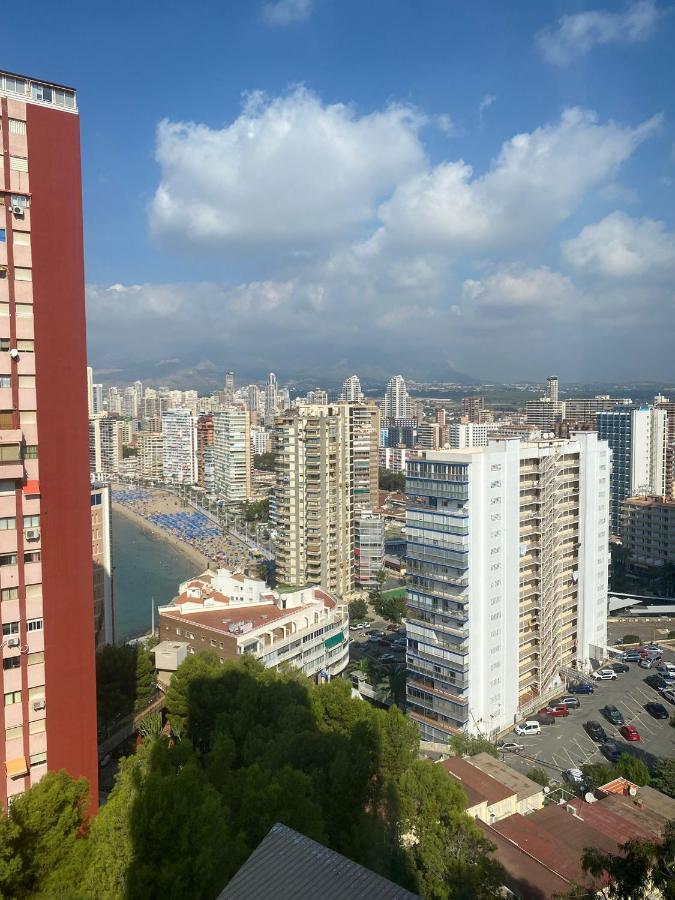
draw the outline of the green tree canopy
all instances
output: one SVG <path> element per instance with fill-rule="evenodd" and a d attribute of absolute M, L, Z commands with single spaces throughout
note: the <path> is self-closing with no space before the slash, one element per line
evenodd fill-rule
<path fill-rule="evenodd" d="M 456 756 L 474 756 L 482 752 L 485 752 L 498 759 L 499 754 L 497 749 L 493 743 L 486 738 L 481 736 L 475 736 L 463 733 L 451 736 L 448 742 L 449 748 L 452 754 Z"/>

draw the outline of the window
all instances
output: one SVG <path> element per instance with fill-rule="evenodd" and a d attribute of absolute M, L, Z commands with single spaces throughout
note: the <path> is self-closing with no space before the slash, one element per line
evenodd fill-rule
<path fill-rule="evenodd" d="M 11 376 L 5 375 L 0 375 L 0 388 L 6 389 L 11 388 Z"/>
<path fill-rule="evenodd" d="M 75 109 L 75 96 L 73 92 L 60 89 L 54 89 L 53 91 L 54 103 L 58 106 L 70 109 Z"/>
<path fill-rule="evenodd" d="M 29 632 L 43 630 L 43 622 L 42 617 L 38 619 L 32 619 L 27 621 L 27 631 Z"/>
<path fill-rule="evenodd" d="M 16 622 L 3 623 L 2 630 L 3 636 L 13 635 L 19 633 L 19 623 L 17 620 Z"/>
<path fill-rule="evenodd" d="M 35 563 L 40 562 L 41 558 L 41 551 L 30 551 L 24 553 L 24 563 Z"/>
<path fill-rule="evenodd" d="M 10 338 L 0 338 L 0 351 L 8 352 L 10 349 Z"/>
<path fill-rule="evenodd" d="M 11 206 L 19 206 L 23 208 L 28 208 L 30 204 L 28 198 L 24 195 L 11 195 Z"/>
<path fill-rule="evenodd" d="M 32 269 L 25 267 L 15 267 L 14 272 L 15 281 L 32 281 Z"/>
<path fill-rule="evenodd" d="M 17 303 L 15 308 L 17 317 L 23 317 L 27 318 L 29 317 L 33 318 L 33 308 L 32 304 Z"/>
<path fill-rule="evenodd" d="M 14 444 L 0 445 L 0 462 L 14 462 L 21 461 L 22 458 L 21 453 L 21 444 Z"/>
<path fill-rule="evenodd" d="M 28 697 L 30 701 L 43 700 L 45 697 L 45 685 L 33 687 L 29 689 Z"/>
<path fill-rule="evenodd" d="M 39 513 L 34 515 L 30 515 L 24 516 L 23 521 L 23 528 L 34 528 L 39 527 L 40 521 L 40 517 Z"/>
<path fill-rule="evenodd" d="M 20 725 L 6 729 L 6 740 L 9 741 L 22 738 L 23 734 L 23 727 Z"/>
<path fill-rule="evenodd" d="M 14 156 L 10 156 L 10 170 L 22 172 L 28 172 L 28 160 L 23 157 Z"/>
<path fill-rule="evenodd" d="M 30 755 L 29 760 L 31 766 L 35 766 L 47 763 L 46 762 L 47 756 L 45 750 L 37 753 Z"/>
<path fill-rule="evenodd" d="M 0 428 L 13 429 L 14 416 L 13 412 L 9 411 L 0 411 Z"/>
<path fill-rule="evenodd" d="M 0 228 L 0 242 L 6 242 L 6 229 L 2 228 Z"/>
<path fill-rule="evenodd" d="M 0 531 L 5 530 L 14 530 L 16 527 L 16 517 L 0 517 Z"/>
<path fill-rule="evenodd" d="M 28 666 L 40 664 L 44 662 L 44 652 L 41 651 L 39 652 L 28 653 L 27 662 Z"/>
<path fill-rule="evenodd" d="M 24 449 L 24 459 L 38 459 L 38 445 L 26 445 Z"/>
<path fill-rule="evenodd" d="M 17 340 L 16 344 L 18 351 L 30 352 L 34 352 L 34 340 L 27 340 Z"/>
<path fill-rule="evenodd" d="M 15 245 L 20 246 L 30 246 L 30 233 L 22 231 L 14 230 L 13 233 L 13 240 Z"/>
<path fill-rule="evenodd" d="M 46 719 L 42 718 L 31 722 L 29 722 L 29 734 L 36 734 L 45 732 L 46 728 Z"/>
<path fill-rule="evenodd" d="M 13 134 L 26 135 L 26 122 L 18 119 L 9 118 L 8 122 L 9 126 L 9 133 Z"/>
<path fill-rule="evenodd" d="M 41 599 L 42 595 L 42 586 L 39 584 L 31 584 L 26 586 L 26 599 Z"/>
<path fill-rule="evenodd" d="M 21 702 L 21 691 L 13 691 L 4 694 L 4 705 L 7 706 L 19 703 Z"/>
<path fill-rule="evenodd" d="M 0 317 L 8 318 L 10 315 L 10 310 L 9 303 L 0 303 Z M 5 348 L 0 348 L 1 350 Z M 9 349 L 9 347 L 6 348 Z"/>
<path fill-rule="evenodd" d="M 52 95 L 52 88 L 48 86 L 33 83 L 31 86 L 32 88 L 32 99 L 51 103 L 53 98 Z"/>
<path fill-rule="evenodd" d="M 26 90 L 26 79 L 15 77 L 16 76 L 5 75 L 4 80 L 5 89 L 10 92 L 25 94 Z"/>
<path fill-rule="evenodd" d="M 19 668 L 21 663 L 20 656 L 16 656 L 3 659 L 3 670 L 9 670 Z"/>
<path fill-rule="evenodd" d="M 16 600 L 19 596 L 18 591 L 18 587 L 9 587 L 7 588 L 3 588 L 0 592 L 0 601 L 5 601 Z"/>

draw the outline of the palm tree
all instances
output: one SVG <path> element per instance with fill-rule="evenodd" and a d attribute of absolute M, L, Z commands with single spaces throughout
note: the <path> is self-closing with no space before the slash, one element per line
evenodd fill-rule
<path fill-rule="evenodd" d="M 393 662 L 387 664 L 384 669 L 388 684 L 389 691 L 389 695 L 393 703 L 400 707 L 405 698 L 406 690 L 406 666 L 399 662 Z"/>

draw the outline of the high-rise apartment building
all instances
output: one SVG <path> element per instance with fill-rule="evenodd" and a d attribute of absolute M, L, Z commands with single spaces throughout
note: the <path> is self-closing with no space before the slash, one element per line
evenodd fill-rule
<path fill-rule="evenodd" d="M 112 511 L 110 485 L 106 483 L 94 483 L 91 487 L 91 526 L 93 565 L 93 591 L 95 640 L 96 648 L 115 642 L 115 612 L 112 555 Z"/>
<path fill-rule="evenodd" d="M 231 502 L 244 502 L 251 497 L 251 479 L 252 469 L 250 419 L 248 410 L 243 407 L 231 406 L 214 415 L 214 472 L 215 490 L 220 497 Z"/>
<path fill-rule="evenodd" d="M 622 503 L 629 497 L 654 494 L 661 495 L 665 494 L 666 468 L 667 420 L 666 410 L 650 407 L 620 407 L 611 411 L 598 412 L 596 418 L 598 435 L 609 444 L 612 455 L 612 466 L 610 510 L 612 534 L 620 535 Z"/>
<path fill-rule="evenodd" d="M 467 419 L 468 423 L 480 423 L 480 415 L 484 408 L 484 398 L 480 396 L 472 396 L 462 398 L 462 417 Z"/>
<path fill-rule="evenodd" d="M 364 397 L 358 376 L 354 374 L 348 377 L 343 383 L 340 396 L 340 400 L 347 402 L 359 402 L 363 401 Z"/>
<path fill-rule="evenodd" d="M 93 370 L 89 365 L 86 369 L 87 379 L 87 392 L 88 412 L 88 416 L 91 417 L 94 413 L 94 395 L 93 374 Z"/>
<path fill-rule="evenodd" d="M 162 480 L 164 473 L 163 465 L 164 461 L 163 436 L 161 431 L 141 431 L 138 437 L 138 451 L 139 475 L 144 478 Z"/>
<path fill-rule="evenodd" d="M 302 586 L 308 584 L 320 585 L 341 595 L 351 590 L 353 583 L 353 530 L 352 463 L 350 432 L 350 403 L 326 406 L 300 406 L 278 417 L 275 424 L 274 435 L 277 480 L 274 494 L 276 523 L 275 549 L 277 578 L 280 583 Z"/>
<path fill-rule="evenodd" d="M 207 469 L 213 466 L 213 451 L 215 439 L 214 434 L 214 418 L 212 413 L 208 413 L 200 416 L 197 422 L 197 484 L 202 488 L 206 489 L 207 481 L 212 481 L 213 471 L 208 474 L 212 477 L 207 479 Z"/>
<path fill-rule="evenodd" d="M 264 413 L 265 396 L 258 386 L 253 383 L 246 388 L 247 400 L 247 408 L 251 414 L 257 414 Z"/>
<path fill-rule="evenodd" d="M 163 476 L 165 480 L 177 483 L 195 484 L 197 480 L 197 433 L 196 420 L 191 410 L 177 408 L 165 411 L 162 415 L 163 457 Z"/>
<path fill-rule="evenodd" d="M 472 423 L 455 423 L 448 426 L 448 444 L 453 449 L 462 449 L 479 446 L 487 446 L 490 432 L 495 427 L 491 426 Z"/>
<path fill-rule="evenodd" d="M 384 568 L 384 547 L 385 531 L 384 520 L 373 512 L 364 511 L 356 514 L 354 522 L 354 549 L 355 557 L 354 576 L 356 584 L 363 589 L 367 589 L 375 587 L 377 583 L 376 575 Z"/>
<path fill-rule="evenodd" d="M 104 411 L 103 398 L 103 385 L 100 383 L 93 383 L 93 403 L 91 415 L 96 415 L 101 413 Z"/>
<path fill-rule="evenodd" d="M 3 379 L 0 441 L 3 447 L 0 498 L 3 525 L 0 591 L 3 638 L 2 771 L 0 775 L 0 803 L 5 807 L 49 771 L 65 769 L 74 777 L 85 776 L 90 782 L 94 807 L 97 801 L 97 757 L 90 489 L 88 471 L 87 399 L 79 122 L 74 89 L 9 73 L 0 73 L 0 304 L 5 312 L 0 319 L 0 373 Z"/>
<path fill-rule="evenodd" d="M 351 443 L 351 461 L 353 512 L 372 510 L 379 505 L 378 498 L 379 441 L 380 413 L 377 404 L 371 401 L 359 403 L 354 402 L 349 404 L 348 412 Z"/>
<path fill-rule="evenodd" d="M 546 395 L 550 402 L 554 404 L 559 402 L 559 380 L 557 376 L 549 376 L 547 379 L 547 388 Z"/>
<path fill-rule="evenodd" d="M 276 375 L 273 373 L 269 373 L 265 389 L 265 415 L 269 418 L 275 415 L 279 405 L 278 387 Z"/>
<path fill-rule="evenodd" d="M 556 401 L 552 401 L 548 395 L 537 400 L 531 400 L 526 402 L 526 420 L 527 424 L 532 425 L 548 432 L 553 432 L 557 426 L 562 422 L 566 414 L 564 402 Z"/>
<path fill-rule="evenodd" d="M 606 639 L 610 454 L 607 445 L 592 431 L 567 439 L 525 444 L 514 438 L 463 451 L 428 452 L 408 462 L 406 490 L 414 499 L 407 512 L 408 613 L 407 618 L 408 714 L 419 723 L 423 739 L 442 741 L 458 730 L 490 736 L 507 728 L 561 688 L 560 671 L 574 667 L 587 670 L 591 659 L 603 657 Z"/>
<path fill-rule="evenodd" d="M 416 444 L 418 448 L 434 450 L 442 448 L 441 439 L 441 426 L 436 422 L 432 423 L 423 423 L 417 427 Z"/>
<path fill-rule="evenodd" d="M 412 404 L 407 389 L 405 381 L 402 375 L 397 375 L 390 380 L 387 386 L 384 399 L 383 416 L 386 419 L 408 419 L 413 417 Z"/>
<path fill-rule="evenodd" d="M 272 451 L 272 434 L 268 429 L 261 427 L 251 427 L 251 451 L 254 456 L 262 455 Z"/>
<path fill-rule="evenodd" d="M 662 575 L 667 571 L 665 567 L 675 565 L 675 497 L 633 497 L 624 501 L 622 511 L 622 525 L 621 529 L 623 548 L 626 554 L 628 567 L 634 572 L 650 577 Z"/>
<path fill-rule="evenodd" d="M 89 472 L 99 478 L 103 476 L 109 477 L 119 472 L 123 457 L 123 452 L 125 425 L 123 420 L 114 416 L 96 415 L 89 420 Z"/>
<path fill-rule="evenodd" d="M 568 421 L 580 424 L 596 425 L 597 412 L 612 410 L 619 406 L 632 406 L 631 398 L 612 398 L 608 395 L 599 395 L 593 398 L 573 398 L 565 401 L 565 417 Z"/>
<path fill-rule="evenodd" d="M 665 410 L 667 418 L 667 432 L 665 486 L 665 495 L 670 498 L 675 496 L 675 402 L 663 396 L 657 396 L 654 401 L 654 408 Z"/>

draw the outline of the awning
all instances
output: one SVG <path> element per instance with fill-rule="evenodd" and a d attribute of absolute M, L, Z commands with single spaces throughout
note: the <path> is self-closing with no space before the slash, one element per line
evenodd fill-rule
<path fill-rule="evenodd" d="M 29 770 L 25 756 L 20 756 L 20 757 L 6 761 L 7 775 L 12 778 L 15 778 L 27 775 Z"/>
<path fill-rule="evenodd" d="M 38 480 L 27 480 L 23 487 L 23 494 L 35 495 L 40 494 L 40 488 Z"/>
<path fill-rule="evenodd" d="M 330 649 L 344 642 L 344 637 L 342 631 L 337 634 L 330 637 L 324 641 L 325 649 Z"/>

